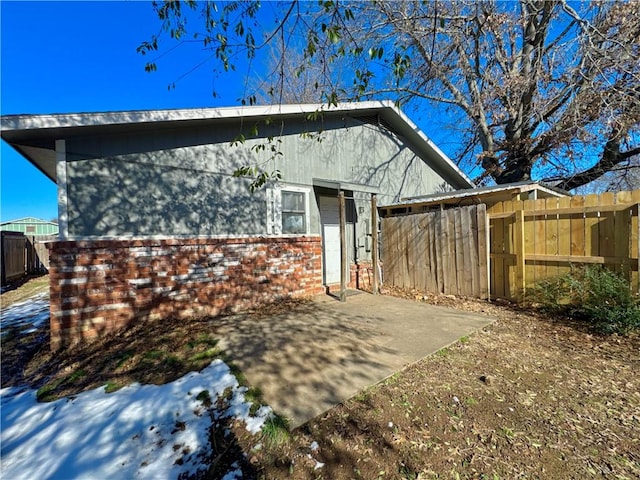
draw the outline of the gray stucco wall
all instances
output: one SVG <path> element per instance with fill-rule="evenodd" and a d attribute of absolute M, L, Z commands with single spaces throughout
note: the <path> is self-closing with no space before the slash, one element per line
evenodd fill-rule
<path fill-rule="evenodd" d="M 267 229 L 267 192 L 265 188 L 250 194 L 247 179 L 233 178 L 233 171 L 240 166 L 259 163 L 268 171 L 280 169 L 284 185 L 305 186 L 310 188 L 310 233 L 321 233 L 318 207 L 312 184 L 314 177 L 379 187 L 378 202 L 384 204 L 399 201 L 402 197 L 433 193 L 444 181 L 399 138 L 374 120 L 324 116 L 323 122 L 291 121 L 259 126 L 260 136 L 233 147 L 230 143 L 241 131 L 249 131 L 252 125 L 210 123 L 192 124 L 182 128 L 162 129 L 155 126 L 129 133 L 67 139 L 67 198 L 70 236 L 173 235 L 265 234 Z M 368 258 L 366 233 L 370 231 L 369 194 L 353 192 L 355 200 L 353 223 L 357 226 L 353 240 L 355 257 Z M 271 161 L 268 145 L 265 152 L 256 147 L 266 143 L 268 136 L 281 134 L 282 142 L 277 146 L 282 155 Z M 310 138 L 302 132 L 316 132 L 319 128 L 323 132 Z"/>

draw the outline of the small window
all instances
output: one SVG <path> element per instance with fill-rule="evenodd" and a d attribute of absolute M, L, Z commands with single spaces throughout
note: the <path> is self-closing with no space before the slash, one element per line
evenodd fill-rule
<path fill-rule="evenodd" d="M 35 226 L 31 225 L 30 226 L 26 226 L 26 233 L 35 233 Z"/>
<path fill-rule="evenodd" d="M 306 213 L 305 209 L 306 203 L 305 192 L 287 191 L 281 191 L 282 197 L 282 233 L 287 234 L 303 234 L 307 232 L 306 217 Z"/>

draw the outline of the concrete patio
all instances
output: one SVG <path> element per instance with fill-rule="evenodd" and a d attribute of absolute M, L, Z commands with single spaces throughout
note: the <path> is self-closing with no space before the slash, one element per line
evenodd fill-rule
<path fill-rule="evenodd" d="M 224 318 L 216 329 L 221 339 L 219 345 L 229 353 L 234 363 L 240 367 L 250 383 L 262 390 L 265 400 L 275 411 L 288 417 L 295 428 L 352 396 L 363 389 L 384 379 L 395 372 L 429 355 L 492 322 L 490 317 L 388 296 L 377 296 L 359 292 L 341 303 L 329 295 L 315 298 L 313 302 L 274 316 L 239 315 Z"/>

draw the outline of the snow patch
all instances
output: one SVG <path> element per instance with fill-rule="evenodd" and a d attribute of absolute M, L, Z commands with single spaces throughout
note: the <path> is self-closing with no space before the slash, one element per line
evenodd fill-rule
<path fill-rule="evenodd" d="M 9 328 L 17 328 L 23 333 L 31 333 L 40 329 L 49 318 L 49 298 L 48 293 L 43 293 L 34 296 L 25 301 L 13 304 L 0 310 L 0 322 L 1 334 L 4 336 Z"/>
<path fill-rule="evenodd" d="M 249 414 L 250 404 L 244 397 L 245 387 L 240 387 L 225 362 L 217 360 L 200 372 L 192 372 L 171 383 L 160 386 L 133 384 L 113 393 L 106 394 L 103 387 L 49 403 L 37 403 L 35 390 L 26 390 L 15 387 L 0 389 L 0 443 L 2 447 L 2 478 L 77 479 L 114 478 L 156 479 L 175 478 L 182 474 L 193 474 L 203 467 L 202 461 L 212 453 L 208 437 L 211 419 L 196 396 L 206 389 L 213 399 L 229 388 L 233 389 L 228 409 L 222 412 L 214 412 L 214 418 L 233 417 L 246 422 L 247 428 L 252 433 L 258 432 L 272 409 L 262 406 L 254 417 Z M 243 476 L 241 470 L 237 466 L 224 477 L 230 480 Z"/>

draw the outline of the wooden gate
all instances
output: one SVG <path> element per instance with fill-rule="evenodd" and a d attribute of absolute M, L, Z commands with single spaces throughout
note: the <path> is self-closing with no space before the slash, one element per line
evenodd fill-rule
<path fill-rule="evenodd" d="M 489 231 L 485 204 L 470 206 L 440 211 L 385 218 L 381 220 L 383 279 L 385 284 L 428 292 L 488 298 L 489 292 L 488 253 L 488 237 Z"/>
<path fill-rule="evenodd" d="M 534 287 L 539 281 L 568 273 L 578 265 L 599 264 L 619 272 L 628 279 L 634 292 L 640 292 L 639 270 L 640 266 L 639 250 L 640 224 L 638 220 L 638 208 L 640 204 L 640 190 L 629 192 L 606 193 L 581 196 L 520 201 L 516 200 L 497 203 L 488 209 L 490 224 L 491 298 L 524 299 L 528 290 Z"/>

